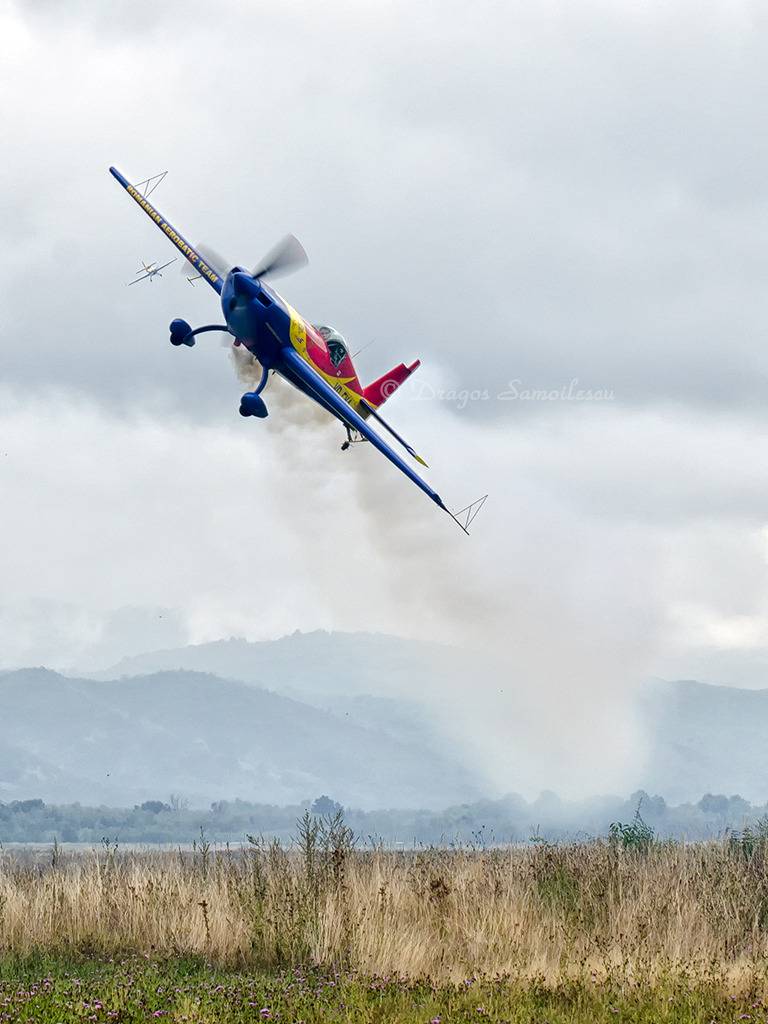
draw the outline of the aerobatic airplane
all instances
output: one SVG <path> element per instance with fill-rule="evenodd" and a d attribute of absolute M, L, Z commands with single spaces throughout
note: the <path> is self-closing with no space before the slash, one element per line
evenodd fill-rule
<path fill-rule="evenodd" d="M 151 284 L 155 276 L 163 277 L 161 271 L 177 260 L 175 258 L 158 267 L 155 261 L 148 265 L 141 261 L 142 267 L 135 273 L 138 275 L 143 275 L 128 283 L 129 285 L 133 285 L 141 281 L 149 279 Z"/>
<path fill-rule="evenodd" d="M 344 338 L 330 326 L 309 324 L 264 279 L 298 268 L 308 260 L 299 242 L 291 234 L 278 244 L 251 272 L 241 267 L 213 266 L 217 261 L 200 249 L 190 245 L 147 199 L 147 195 L 127 180 L 115 167 L 110 168 L 111 174 L 180 251 L 190 268 L 219 294 L 225 323 L 207 325 L 193 329 L 183 318 L 170 323 L 170 343 L 192 347 L 198 334 L 219 331 L 233 335 L 235 345 L 242 345 L 257 359 L 263 373 L 256 389 L 241 396 L 240 412 L 243 417 L 265 418 L 268 413 L 262 394 L 271 372 L 275 372 L 342 422 L 348 435 L 343 450 L 356 441 L 368 441 L 443 510 L 466 532 L 488 495 L 453 513 L 439 495 L 370 425 L 369 420 L 377 422 L 421 465 L 427 464 L 381 416 L 378 410 L 420 365 L 418 359 L 409 365 L 401 363 L 367 387 L 361 384 Z"/>

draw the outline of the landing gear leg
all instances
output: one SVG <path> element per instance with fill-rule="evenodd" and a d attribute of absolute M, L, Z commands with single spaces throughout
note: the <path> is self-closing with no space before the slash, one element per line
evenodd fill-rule
<path fill-rule="evenodd" d="M 363 443 L 367 440 L 355 430 L 345 424 L 345 427 L 347 435 L 347 439 L 341 446 L 341 450 L 345 451 L 349 449 L 351 445 Z"/>
<path fill-rule="evenodd" d="M 252 416 L 260 418 L 265 418 L 268 414 L 267 408 L 263 400 L 260 396 L 267 383 L 269 374 L 269 368 L 265 365 L 262 370 L 262 374 L 261 379 L 255 391 L 246 393 L 242 396 L 239 411 L 241 416 L 247 417 Z"/>

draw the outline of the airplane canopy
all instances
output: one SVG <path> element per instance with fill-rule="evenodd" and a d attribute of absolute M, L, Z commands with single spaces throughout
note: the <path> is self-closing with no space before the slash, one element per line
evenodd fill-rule
<path fill-rule="evenodd" d="M 331 326 L 326 325 L 316 324 L 314 327 L 326 343 L 331 361 L 334 366 L 339 366 L 348 353 L 348 347 L 346 341 L 341 333 Z"/>

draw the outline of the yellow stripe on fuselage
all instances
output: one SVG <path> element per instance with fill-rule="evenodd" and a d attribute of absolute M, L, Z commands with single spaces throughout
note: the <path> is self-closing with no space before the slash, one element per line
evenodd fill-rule
<path fill-rule="evenodd" d="M 329 375 L 310 358 L 307 347 L 307 327 L 306 323 L 299 313 L 280 297 L 290 316 L 290 342 L 299 355 L 351 406 L 356 409 L 362 399 L 359 394 L 347 386 L 355 377 L 340 378 Z"/>

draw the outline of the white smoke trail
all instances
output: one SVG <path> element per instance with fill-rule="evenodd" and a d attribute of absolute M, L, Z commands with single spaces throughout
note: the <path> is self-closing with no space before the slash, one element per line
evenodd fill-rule
<path fill-rule="evenodd" d="M 590 563 L 604 543 L 615 543 L 593 528 L 574 535 L 561 510 L 499 478 L 499 465 L 514 475 L 515 452 L 504 433 L 468 426 L 434 402 L 420 410 L 422 423 L 433 435 L 433 446 L 448 495 L 459 490 L 469 499 L 482 492 L 484 480 L 495 480 L 495 491 L 469 539 L 390 465 L 366 444 L 340 454 L 343 429 L 329 414 L 274 375 L 264 395 L 271 413 L 265 424 L 285 472 L 272 482 L 274 507 L 290 510 L 307 576 L 329 579 L 341 550 L 352 571 L 376 573 L 401 632 L 458 645 L 470 653 L 436 664 L 430 677 L 412 680 L 416 694 L 427 702 L 457 746 L 462 746 L 500 790 L 521 789 L 534 792 L 546 785 L 573 792 L 596 787 L 603 772 L 631 778 L 642 747 L 633 730 L 629 704 L 634 685 L 645 669 L 655 622 L 622 573 Z M 261 365 L 241 345 L 230 349 L 238 380 L 250 390 L 261 378 Z M 340 522 L 345 523 L 338 545 L 318 544 L 311 527 L 318 522 Z M 355 535 L 362 550 L 375 551 L 376 561 L 356 566 L 348 540 Z M 634 560 L 623 567 L 629 574 L 638 570 Z M 340 622 L 349 609 L 338 608 Z"/>

